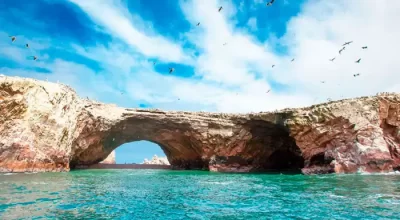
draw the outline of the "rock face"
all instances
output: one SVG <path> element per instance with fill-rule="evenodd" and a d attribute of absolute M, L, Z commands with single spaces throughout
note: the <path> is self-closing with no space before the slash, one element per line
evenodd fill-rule
<path fill-rule="evenodd" d="M 115 151 L 112 151 L 107 157 L 107 158 L 100 162 L 102 164 L 116 164 L 115 155 Z"/>
<path fill-rule="evenodd" d="M 331 102 L 300 109 L 287 109 L 277 112 L 267 112 L 252 114 L 227 114 L 192 112 L 168 112 L 157 110 L 127 109 L 79 98 L 74 91 L 67 86 L 30 79 L 1 76 L 0 81 L 0 171 L 7 172 L 48 171 L 67 171 L 79 165 L 89 165 L 101 162 L 116 148 L 124 143 L 142 140 L 147 140 L 158 144 L 163 150 L 172 166 L 177 169 L 199 169 L 228 172 L 241 172 L 294 169 L 301 170 L 306 174 L 323 173 L 384 172 L 398 170 L 400 166 L 400 109 L 400 94 L 382 94 L 377 96 Z"/>
<path fill-rule="evenodd" d="M 167 158 L 163 157 L 159 157 L 156 155 L 154 155 L 152 159 L 149 161 L 146 157 L 144 160 L 142 164 L 146 164 L 161 165 L 170 165 L 170 164 Z"/>

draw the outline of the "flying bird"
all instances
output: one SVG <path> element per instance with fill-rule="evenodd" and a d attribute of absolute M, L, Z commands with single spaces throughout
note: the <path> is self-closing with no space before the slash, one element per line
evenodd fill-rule
<path fill-rule="evenodd" d="M 325 83 L 325 81 L 321 81 L 321 83 Z"/>
<path fill-rule="evenodd" d="M 294 58 L 290 61 L 293 62 L 295 59 Z"/>
<path fill-rule="evenodd" d="M 268 5 L 266 6 L 272 6 L 272 5 L 274 2 L 274 0 L 272 0 L 266 4 Z"/>
<path fill-rule="evenodd" d="M 9 36 L 11 39 L 13 43 L 16 39 L 16 37 L 14 36 Z"/>
<path fill-rule="evenodd" d="M 174 68 L 169 68 L 169 73 L 172 74 L 170 73 L 174 72 Z"/>
<path fill-rule="evenodd" d="M 29 44 L 24 45 L 27 47 L 25 48 L 29 48 Z"/>
<path fill-rule="evenodd" d="M 344 46 L 340 51 L 339 49 L 339 53 L 340 55 L 342 51 L 346 49 L 345 48 Z"/>
<path fill-rule="evenodd" d="M 345 46 L 350 44 L 354 41 L 348 41 L 350 42 L 346 42 L 341 46 Z"/>
<path fill-rule="evenodd" d="M 270 88 L 269 90 L 265 93 L 269 93 L 270 92 Z"/>
<path fill-rule="evenodd" d="M 219 12 L 224 8 L 221 6 L 218 11 Z"/>
<path fill-rule="evenodd" d="M 334 58 L 330 59 L 331 63 L 332 62 L 335 60 L 335 56 Z"/>
<path fill-rule="evenodd" d="M 361 59 L 362 58 L 358 59 L 358 60 L 354 62 L 359 63 L 360 63 Z"/>
<path fill-rule="evenodd" d="M 200 24 L 200 22 L 198 22 L 196 26 L 199 26 Z"/>
<path fill-rule="evenodd" d="M 358 74 L 353 74 L 354 77 L 356 77 L 360 75 L 360 73 L 356 73 Z"/>
<path fill-rule="evenodd" d="M 272 67 L 273 69 L 275 65 L 272 65 Z"/>
<path fill-rule="evenodd" d="M 224 43 L 223 46 L 224 46 L 228 43 Z"/>
<path fill-rule="evenodd" d="M 36 61 L 38 59 L 37 56 L 31 56 L 29 57 L 34 58 L 32 59 Z"/>
<path fill-rule="evenodd" d="M 367 49 L 368 47 L 367 46 L 363 46 L 362 49 Z"/>

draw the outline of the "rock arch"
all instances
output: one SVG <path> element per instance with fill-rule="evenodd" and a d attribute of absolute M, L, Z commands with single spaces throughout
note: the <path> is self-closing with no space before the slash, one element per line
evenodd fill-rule
<path fill-rule="evenodd" d="M 156 143 L 162 148 L 173 166 L 180 169 L 202 169 L 216 171 L 245 172 L 287 167 L 289 162 L 296 168 L 302 168 L 303 173 L 349 173 L 359 171 L 372 172 L 392 171 L 400 166 L 400 100 L 400 96 L 396 94 L 389 94 L 330 102 L 305 108 L 293 109 L 285 109 L 278 112 L 265 112 L 253 114 L 235 114 L 192 112 L 167 112 L 158 110 L 128 109 L 79 98 L 73 90 L 67 86 L 25 78 L 0 76 L 0 172 L 51 171 L 67 171 L 79 165 L 88 165 L 100 162 L 111 152 L 123 143 L 144 140 Z"/>
<path fill-rule="evenodd" d="M 301 153 L 294 140 L 290 137 L 287 129 L 283 126 L 275 123 L 262 120 L 233 120 L 228 117 L 222 117 L 218 114 L 177 112 L 171 112 L 121 109 L 122 114 L 114 121 L 99 117 L 95 117 L 90 114 L 91 107 L 87 105 L 86 112 L 78 120 L 82 126 L 79 130 L 79 134 L 72 144 L 72 148 L 76 149 L 70 162 L 71 169 L 77 165 L 89 165 L 101 161 L 111 152 L 124 143 L 142 140 L 154 142 L 160 146 L 173 166 L 178 169 L 195 169 L 237 172 L 269 169 L 268 157 L 275 151 L 279 149 L 286 149 L 297 153 L 297 156 L 301 157 Z"/>

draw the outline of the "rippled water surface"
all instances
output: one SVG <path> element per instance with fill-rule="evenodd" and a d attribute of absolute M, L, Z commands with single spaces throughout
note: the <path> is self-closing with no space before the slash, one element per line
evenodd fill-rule
<path fill-rule="evenodd" d="M 43 218 L 74 219 L 400 219 L 400 175 L 335 175 L 313 176 L 269 174 L 224 174 L 194 171 L 136 170 L 86 170 L 67 173 L 49 173 L 0 175 L 0 219 L 39 219 Z"/>

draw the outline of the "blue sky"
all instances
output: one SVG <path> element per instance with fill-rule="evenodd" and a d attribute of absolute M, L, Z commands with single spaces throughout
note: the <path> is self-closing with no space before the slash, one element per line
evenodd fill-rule
<path fill-rule="evenodd" d="M 399 76 L 400 66 L 398 58 L 400 33 L 396 23 L 399 19 L 400 2 L 388 0 L 276 0 L 272 7 L 266 7 L 266 1 L 259 0 L 50 0 L 12 0 L 0 2 L 0 74 L 29 77 L 68 84 L 76 90 L 80 96 L 126 107 L 155 108 L 174 110 L 226 112 L 254 112 L 309 105 L 324 101 L 373 94 L 384 91 L 400 91 Z M 140 162 L 137 156 L 160 154 L 159 147 L 153 144 L 133 143 L 117 148 L 117 161 L 122 162 Z M 345 41 L 354 41 L 340 56 L 337 52 Z M 17 40 L 12 43 L 8 35 L 17 35 Z M 168 67 L 175 67 L 175 73 L 168 74 Z M 28 56 L 38 56 L 38 61 L 31 61 Z M 363 58 L 360 64 L 353 63 L 359 58 Z M 24 48 L 25 43 L 29 43 L 31 48 Z M 355 73 L 360 73 L 360 77 L 354 78 Z M 334 63 L 328 60 L 336 56 Z M 369 49 L 361 50 L 366 44 Z M 224 10 L 218 12 L 220 5 Z"/>

